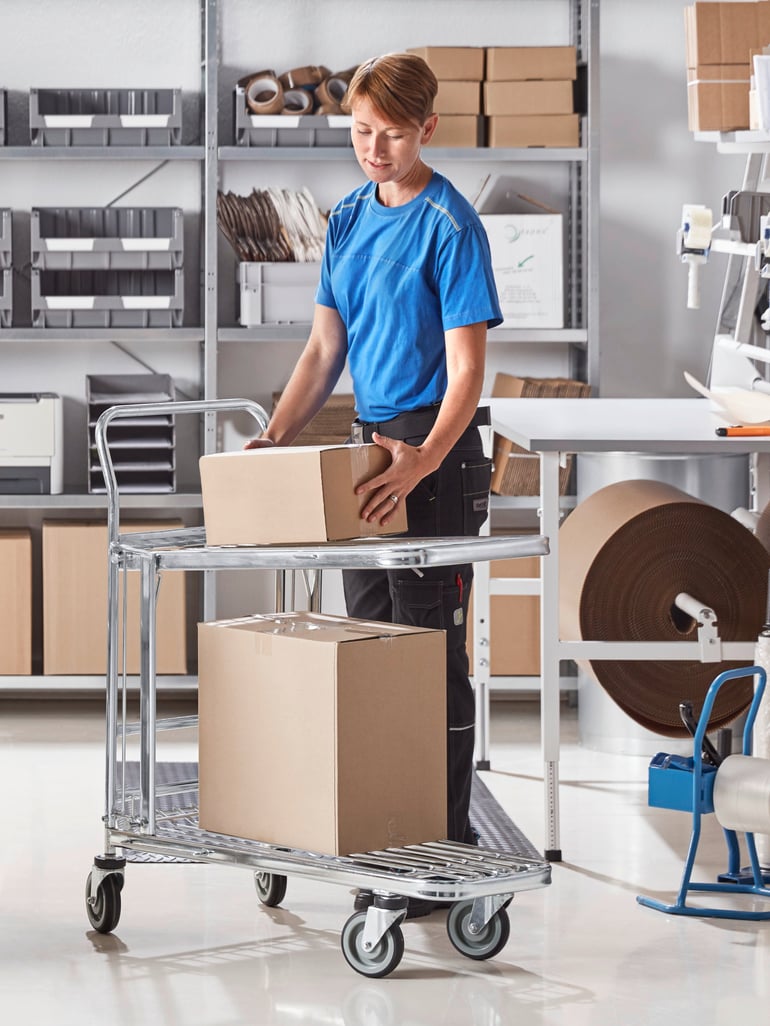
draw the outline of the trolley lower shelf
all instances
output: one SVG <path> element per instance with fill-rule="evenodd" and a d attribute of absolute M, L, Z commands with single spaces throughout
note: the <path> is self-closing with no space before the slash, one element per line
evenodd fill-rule
<path fill-rule="evenodd" d="M 552 870 L 546 860 L 447 841 L 431 842 L 343 856 L 335 856 L 207 832 L 198 827 L 196 807 L 186 807 L 158 813 L 154 835 L 138 832 L 119 816 L 107 832 L 109 846 L 124 854 L 97 858 L 86 885 L 87 914 L 95 930 L 111 933 L 120 917 L 126 853 L 137 851 L 205 863 L 239 866 L 254 871 L 257 894 L 264 905 L 273 906 L 283 903 L 288 877 L 295 876 L 372 891 L 372 903 L 366 910 L 354 912 L 341 929 L 341 948 L 352 969 L 368 977 L 384 977 L 397 967 L 405 950 L 401 924 L 407 915 L 408 898 L 448 904 L 447 930 L 451 943 L 462 954 L 477 961 L 493 957 L 506 945 L 510 929 L 507 907 L 516 893 L 549 885 Z M 185 799 L 198 797 L 188 789 Z"/>

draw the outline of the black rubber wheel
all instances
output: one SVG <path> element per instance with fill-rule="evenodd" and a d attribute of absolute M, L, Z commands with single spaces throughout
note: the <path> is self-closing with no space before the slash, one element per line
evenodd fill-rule
<path fill-rule="evenodd" d="M 287 878 L 283 875 L 264 872 L 255 872 L 254 877 L 257 894 L 262 904 L 269 907 L 278 906 L 284 899 L 287 887 Z"/>
<path fill-rule="evenodd" d="M 479 934 L 472 934 L 469 929 L 473 901 L 453 903 L 447 918 L 447 930 L 450 941 L 460 953 L 472 959 L 483 960 L 493 957 L 500 952 L 507 942 L 510 934 L 510 922 L 505 908 L 500 908 Z"/>
<path fill-rule="evenodd" d="M 341 948 L 346 961 L 355 971 L 370 978 L 380 978 L 386 976 L 396 968 L 402 959 L 404 951 L 404 943 L 403 934 L 398 924 L 392 925 L 375 947 L 370 952 L 363 949 L 363 933 L 367 915 L 364 910 L 353 914 L 344 925 L 341 936 Z"/>
<path fill-rule="evenodd" d="M 89 874 L 86 884 L 86 909 L 88 918 L 92 926 L 97 932 L 106 934 L 112 932 L 118 924 L 121 913 L 121 894 L 123 879 L 116 874 L 110 874 L 104 878 L 97 890 L 95 901 L 92 905 L 89 901 L 91 893 L 91 874 Z"/>

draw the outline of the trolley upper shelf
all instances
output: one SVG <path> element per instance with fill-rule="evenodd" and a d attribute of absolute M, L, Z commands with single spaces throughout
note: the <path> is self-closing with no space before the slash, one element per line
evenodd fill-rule
<path fill-rule="evenodd" d="M 195 527 L 165 531 L 120 535 L 112 547 L 113 553 L 127 569 L 138 569 L 149 561 L 159 570 L 294 569 L 354 569 L 440 566 L 528 556 L 543 556 L 549 553 L 548 539 L 538 535 L 503 535 L 472 537 L 428 538 L 364 538 L 341 542 L 320 543 L 316 545 L 206 546 L 204 527 Z"/>

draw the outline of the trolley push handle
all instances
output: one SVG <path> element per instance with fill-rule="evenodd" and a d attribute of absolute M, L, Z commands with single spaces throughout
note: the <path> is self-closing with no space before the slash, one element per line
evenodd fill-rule
<path fill-rule="evenodd" d="M 107 430 L 111 421 L 117 418 L 190 413 L 204 414 L 231 411 L 244 411 L 250 413 L 257 423 L 260 431 L 265 431 L 269 418 L 263 407 L 255 401 L 246 399 L 224 399 L 216 400 L 167 401 L 156 403 L 135 403 L 111 406 L 98 417 L 95 429 L 95 441 L 107 491 L 108 521 L 108 539 L 110 547 L 117 542 L 119 531 L 119 491 L 112 461 L 107 442 Z"/>

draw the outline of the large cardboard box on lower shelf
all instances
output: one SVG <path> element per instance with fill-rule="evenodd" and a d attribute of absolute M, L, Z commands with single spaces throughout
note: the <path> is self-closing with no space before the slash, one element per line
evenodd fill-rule
<path fill-rule="evenodd" d="M 32 556 L 31 531 L 24 529 L 5 529 L 0 532 L 0 675 L 31 675 L 32 631 Z"/>
<path fill-rule="evenodd" d="M 446 701 L 444 632 L 307 613 L 288 613 L 199 624 L 199 749 L 200 825 L 205 830 L 330 854 L 345 854 L 442 839 L 446 834 Z"/>
<path fill-rule="evenodd" d="M 106 523 L 52 520 L 43 522 L 43 668 L 45 674 L 103 675 L 106 671 L 107 617 L 108 537 Z M 183 674 L 187 673 L 185 573 L 167 572 L 162 575 L 158 595 L 157 611 L 156 670 L 162 674 Z M 126 653 L 127 673 L 139 673 L 139 572 L 128 571 Z M 162 530 L 183 527 L 182 521 L 165 519 L 121 524 L 121 532 Z M 119 632 L 119 660 L 122 643 L 122 628 Z M 122 610 L 122 584 L 118 605 Z"/>
<path fill-rule="evenodd" d="M 488 628 L 490 666 L 489 671 L 492 676 L 538 676 L 540 672 L 540 600 L 538 595 L 492 595 L 490 599 L 490 622 Z M 489 569 L 490 578 L 535 578 L 540 576 L 540 557 L 522 557 L 491 561 Z M 473 599 L 472 596 L 468 614 L 467 643 L 471 674 L 473 672 L 473 650 L 474 628 Z M 527 531 L 516 531 L 523 534 Z"/>
<path fill-rule="evenodd" d="M 368 496 L 354 494 L 355 486 L 384 471 L 391 461 L 388 451 L 374 444 L 333 446 L 290 446 L 211 454 L 200 457 L 200 473 L 206 536 L 208 545 L 311 544 L 363 537 L 403 533 L 407 530 L 406 510 L 403 502 L 396 506 L 395 515 L 387 525 L 362 520 L 360 514 Z"/>

